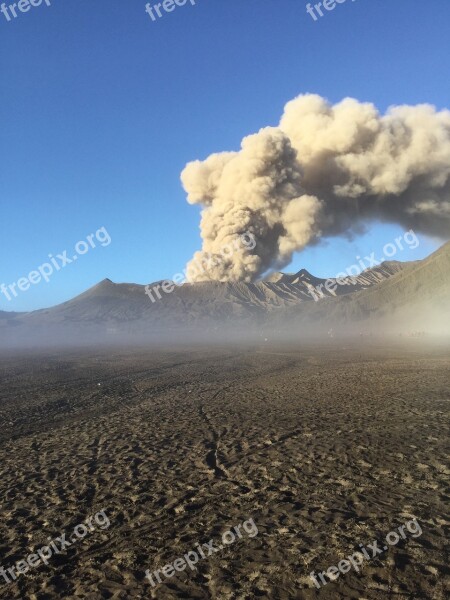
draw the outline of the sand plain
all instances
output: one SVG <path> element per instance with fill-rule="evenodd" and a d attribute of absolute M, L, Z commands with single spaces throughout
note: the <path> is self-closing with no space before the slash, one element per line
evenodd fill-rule
<path fill-rule="evenodd" d="M 390 343 L 374 340 L 363 346 L 360 341 L 332 340 L 300 346 L 263 345 L 204 348 L 102 349 L 16 353 L 0 355 L 0 485 L 1 491 L 0 564 L 6 568 L 103 508 L 111 522 L 109 529 L 97 529 L 62 553 L 8 584 L 0 579 L 0 598 L 9 600 L 171 598 L 232 600 L 275 599 L 443 600 L 448 594 L 449 561 L 445 546 L 449 530 L 448 408 L 450 376 L 449 346 L 418 340 Z M 375 539 L 380 539 L 415 515 L 423 530 L 422 536 L 403 540 L 378 557 L 364 563 L 359 573 L 353 570 L 317 590 L 308 574 L 324 570 Z M 258 536 L 240 539 L 197 564 L 153 588 L 144 575 L 177 559 L 200 543 L 216 538 L 224 531 L 252 517 L 258 529 Z"/>

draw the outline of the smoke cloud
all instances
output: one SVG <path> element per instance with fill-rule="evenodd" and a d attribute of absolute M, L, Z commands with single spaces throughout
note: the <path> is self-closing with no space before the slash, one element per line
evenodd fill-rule
<path fill-rule="evenodd" d="M 374 105 L 348 98 L 334 105 L 317 95 L 301 95 L 287 104 L 278 127 L 268 127 L 243 139 L 240 151 L 213 154 L 205 160 L 190 162 L 182 172 L 181 178 L 189 203 L 203 206 L 201 221 L 202 250 L 194 255 L 197 262 L 204 255 L 221 255 L 221 249 L 246 231 L 253 234 L 258 243 L 251 252 L 244 248 L 216 267 L 212 264 L 208 270 L 193 274 L 192 280 L 253 281 L 267 271 L 281 268 L 290 262 L 294 253 L 327 237 L 343 235 L 351 237 L 364 230 L 366 224 L 374 220 L 401 224 L 407 228 L 444 239 L 450 238 L 450 110 L 437 111 L 432 105 L 396 106 L 381 116 Z"/>

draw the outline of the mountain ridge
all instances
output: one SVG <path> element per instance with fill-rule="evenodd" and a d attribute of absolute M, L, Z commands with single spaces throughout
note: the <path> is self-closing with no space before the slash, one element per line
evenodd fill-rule
<path fill-rule="evenodd" d="M 400 312 L 414 319 L 420 313 L 420 318 L 434 310 L 447 314 L 450 304 L 450 241 L 424 260 L 410 262 L 388 261 L 362 272 L 350 281 L 317 278 L 304 269 L 292 274 L 278 273 L 273 282 L 270 278 L 254 283 L 232 282 L 203 282 L 183 285 L 166 294 L 160 289 L 160 298 L 153 301 L 145 294 L 146 286 L 132 283 L 113 283 L 108 277 L 72 299 L 53 307 L 25 313 L 0 313 L 0 335 L 4 340 L 21 339 L 36 335 L 43 337 L 110 336 L 123 334 L 145 336 L 161 333 L 202 330 L 203 332 L 234 328 L 241 331 L 251 328 L 259 330 L 269 327 L 289 331 L 301 325 L 303 330 L 322 331 L 329 327 L 351 328 L 357 322 L 381 320 L 401 321 Z M 154 282 L 147 287 L 161 285 L 161 282 Z"/>

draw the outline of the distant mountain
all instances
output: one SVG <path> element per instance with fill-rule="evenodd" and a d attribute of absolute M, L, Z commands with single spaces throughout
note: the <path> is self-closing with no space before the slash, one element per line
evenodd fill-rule
<path fill-rule="evenodd" d="M 363 289 L 390 277 L 404 268 L 406 264 L 413 264 L 411 263 L 403 263 L 399 261 L 386 261 L 376 267 L 367 269 L 357 276 L 352 276 L 353 282 L 347 286 L 339 286 L 341 289 L 340 293 L 349 293 Z M 325 280 L 311 275 L 306 269 L 302 269 L 294 274 L 290 274 L 279 272 L 271 274 L 264 283 L 288 284 L 306 288 L 306 292 L 311 286 L 317 287 L 329 280 Z M 337 281 L 334 277 L 330 279 L 334 282 Z"/>
<path fill-rule="evenodd" d="M 320 279 L 303 269 L 293 274 L 275 273 L 259 283 L 203 282 L 175 287 L 171 293 L 164 293 L 161 288 L 162 282 L 155 282 L 149 286 L 154 302 L 146 294 L 146 286 L 134 284 L 116 284 L 107 279 L 73 299 L 52 308 L 26 313 L 0 313 L 0 339 L 10 344 L 16 340 L 61 338 L 65 340 L 81 338 L 98 339 L 111 339 L 117 336 L 147 336 L 198 330 L 204 332 L 222 328 L 243 330 L 247 327 L 257 330 L 262 328 L 291 329 L 299 324 L 304 328 L 348 327 L 363 320 L 385 319 L 401 312 L 413 319 L 418 310 L 422 312 L 429 306 L 439 311 L 448 311 L 450 296 L 450 242 L 425 260 L 407 263 L 388 261 L 363 272 L 352 280 Z"/>
<path fill-rule="evenodd" d="M 450 332 L 450 242 L 448 242 L 425 260 L 407 263 L 390 277 L 383 277 L 379 282 L 352 294 L 331 299 L 327 298 L 311 304 L 289 308 L 278 315 L 280 322 L 294 322 L 306 325 L 319 322 L 325 325 L 347 327 L 351 324 L 355 325 L 376 326 L 377 323 L 388 325 L 396 330 L 424 328 L 436 332 Z M 368 278 L 372 279 L 377 274 L 371 273 Z"/>

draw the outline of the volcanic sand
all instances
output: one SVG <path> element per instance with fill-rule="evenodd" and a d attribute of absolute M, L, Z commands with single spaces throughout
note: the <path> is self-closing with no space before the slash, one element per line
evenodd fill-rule
<path fill-rule="evenodd" d="M 449 500 L 446 421 L 450 381 L 449 348 L 413 340 L 402 345 L 374 342 L 367 346 L 332 339 L 327 345 L 237 347 L 233 348 L 94 350 L 2 355 L 0 415 L 1 489 L 0 564 L 6 568 L 103 509 L 112 523 L 108 529 L 97 529 L 62 553 L 7 585 L 0 577 L 0 599 L 106 598 L 267 599 L 445 599 L 448 558 L 443 551 L 449 523 L 444 504 Z M 359 573 L 353 570 L 317 590 L 308 574 L 326 569 L 375 539 L 379 540 L 415 516 L 424 532 L 418 537 L 408 536 L 378 557 L 364 563 Z M 253 539 L 246 535 L 209 557 L 153 588 L 145 577 L 145 570 L 161 569 L 190 550 L 251 518 L 260 532 Z"/>

